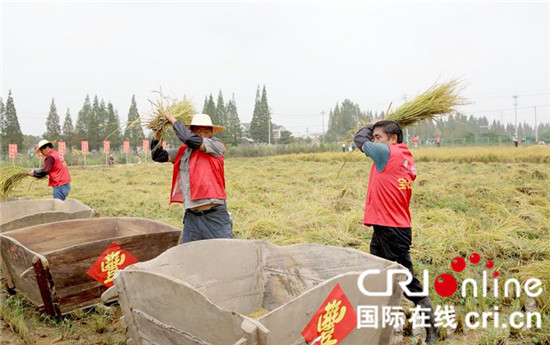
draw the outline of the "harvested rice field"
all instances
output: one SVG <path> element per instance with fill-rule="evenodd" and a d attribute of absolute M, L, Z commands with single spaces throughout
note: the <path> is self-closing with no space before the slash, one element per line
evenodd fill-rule
<path fill-rule="evenodd" d="M 414 183 L 411 206 L 413 235 L 411 254 L 417 275 L 425 270 L 429 271 L 430 293 L 435 305 L 452 305 L 456 312 L 457 328 L 444 328 L 440 344 L 550 344 L 550 147 L 490 148 L 434 148 L 413 150 L 419 175 Z M 372 230 L 362 225 L 365 197 L 371 161 L 358 151 L 350 153 L 326 153 L 277 156 L 265 158 L 226 158 L 225 164 L 228 210 L 233 214 L 235 237 L 243 239 L 261 239 L 278 244 L 315 243 L 354 248 L 368 252 Z M 69 167 L 73 179 L 70 197 L 78 199 L 95 210 L 100 217 L 115 216 L 146 217 L 181 227 L 183 211 L 180 204 L 168 205 L 172 164 L 139 164 L 92 167 Z M 35 308 L 18 294 L 11 296 L 3 290 L 0 311 L 3 319 L 0 340 L 6 344 L 124 344 L 125 334 L 119 321 L 120 310 L 116 305 L 79 311 L 58 320 L 39 315 Z M 482 264 L 491 261 L 493 265 L 488 274 L 498 271 L 500 296 L 494 298 L 493 291 L 485 297 L 457 294 L 442 298 L 434 289 L 434 279 L 441 274 L 454 273 L 450 264 L 457 256 L 467 260 L 474 253 L 478 254 Z M 467 327 L 466 313 L 480 313 L 497 310 L 499 320 L 507 320 L 513 312 L 536 312 L 540 314 L 540 327 L 522 328 L 494 327 L 494 315 L 489 318 L 488 327 Z M 502 286 L 507 279 L 516 279 L 523 287 L 529 278 L 536 278 L 542 282 L 543 292 L 532 298 L 522 290 L 519 296 L 504 296 Z M 36 199 L 52 197 L 46 181 L 24 181 L 13 192 L 13 197 Z M 394 341 L 398 344 L 417 344 L 422 336 L 407 322 Z M 459 284 L 467 278 L 482 279 L 481 267 L 469 264 L 465 270 L 455 275 Z M 402 305 L 405 310 L 412 305 L 403 298 Z"/>

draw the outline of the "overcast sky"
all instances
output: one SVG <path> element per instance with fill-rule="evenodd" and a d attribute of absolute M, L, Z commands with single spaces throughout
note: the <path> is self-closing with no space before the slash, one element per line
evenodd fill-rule
<path fill-rule="evenodd" d="M 366 2 L 246 2 L 218 1 L 214 2 L 154 1 L 141 2 L 21 1 L 1 1 L 1 97 L 5 103 L 10 88 L 23 134 L 40 135 L 46 131 L 45 123 L 53 97 L 62 123 L 68 107 L 74 124 L 87 94 L 113 103 L 121 121 L 126 121 L 131 98 L 135 93 L 140 113 L 145 114 L 151 110 L 148 100 L 157 98 L 151 91 L 161 88 L 166 94 L 191 97 L 200 112 L 206 95 L 213 94 L 215 100 L 220 89 L 226 102 L 234 95 L 241 122 L 249 122 L 252 117 L 256 87 L 265 85 L 274 123 L 282 125 L 297 135 L 319 132 L 323 129 L 323 110 L 326 132 L 330 108 L 347 98 L 360 105 L 363 110 L 385 111 L 390 102 L 396 105 L 437 83 L 460 77 L 468 84 L 462 94 L 473 104 L 460 108 L 462 112 L 514 123 L 513 95 L 518 94 L 518 121 L 534 123 L 536 109 L 538 121 L 550 122 L 550 2 Z"/>

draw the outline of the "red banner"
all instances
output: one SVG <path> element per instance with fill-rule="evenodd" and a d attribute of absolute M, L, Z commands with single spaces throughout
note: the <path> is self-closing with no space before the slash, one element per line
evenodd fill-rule
<path fill-rule="evenodd" d="M 162 147 L 165 151 L 167 147 L 167 143 L 166 140 L 163 140 L 162 143 Z"/>
<path fill-rule="evenodd" d="M 105 153 L 109 153 L 110 151 L 110 141 L 108 140 L 104 141 L 103 142 L 103 150 Z"/>
<path fill-rule="evenodd" d="M 135 257 L 128 252 L 120 248 L 120 247 L 117 243 L 113 242 L 102 254 L 98 260 L 93 264 L 87 272 L 87 274 L 107 287 L 113 286 L 113 279 L 114 275 L 119 269 L 123 269 L 128 266 L 139 261 Z"/>
<path fill-rule="evenodd" d="M 89 153 L 88 146 L 88 141 L 81 141 L 81 149 L 82 153 L 87 154 Z"/>
<path fill-rule="evenodd" d="M 148 152 L 149 150 L 149 141 L 145 139 L 142 141 L 143 151 L 144 152 Z"/>
<path fill-rule="evenodd" d="M 342 341 L 357 325 L 357 315 L 339 284 L 337 284 L 327 297 L 306 327 L 303 329 L 302 334 L 308 344 L 328 344 L 335 345 Z"/>
<path fill-rule="evenodd" d="M 60 155 L 65 155 L 66 151 L 66 143 L 63 141 L 59 141 L 58 144 L 58 151 Z"/>
<path fill-rule="evenodd" d="M 130 149 L 130 145 L 129 141 L 123 141 L 123 152 L 125 153 L 129 153 Z"/>
<path fill-rule="evenodd" d="M 16 158 L 18 154 L 17 149 L 17 144 L 9 144 L 9 158 Z"/>

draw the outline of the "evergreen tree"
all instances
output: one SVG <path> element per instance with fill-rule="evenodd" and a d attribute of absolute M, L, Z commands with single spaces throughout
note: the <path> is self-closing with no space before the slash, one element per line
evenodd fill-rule
<path fill-rule="evenodd" d="M 281 144 L 290 144 L 292 141 L 293 137 L 291 132 L 287 130 L 281 132 L 281 136 L 278 143 Z"/>
<path fill-rule="evenodd" d="M 99 101 L 97 95 L 95 95 L 90 116 L 89 116 L 87 125 L 88 129 L 88 133 L 89 147 L 90 150 L 97 150 L 102 147 L 101 136 L 101 125 L 99 117 L 100 115 L 100 108 Z"/>
<path fill-rule="evenodd" d="M 87 94 L 82 108 L 79 112 L 77 120 L 75 127 L 75 136 L 74 140 L 77 147 L 80 145 L 80 141 L 85 140 L 89 140 L 89 127 L 88 127 L 90 120 L 91 115 L 92 117 L 92 107 L 90 102 L 90 98 Z"/>
<path fill-rule="evenodd" d="M 256 91 L 255 103 L 252 120 L 251 120 L 249 132 L 250 137 L 256 142 L 267 142 L 267 140 L 264 140 L 265 136 L 261 134 L 267 132 L 267 128 L 264 129 L 262 126 L 261 117 L 261 102 L 259 84 Z"/>
<path fill-rule="evenodd" d="M 216 115 L 212 119 L 213 124 L 224 126 L 227 130 L 228 124 L 226 109 L 222 93 L 220 89 L 218 96 L 216 107 Z M 216 134 L 217 137 L 224 141 L 226 141 L 231 138 L 229 134 L 226 130 Z"/>
<path fill-rule="evenodd" d="M 107 123 L 105 127 L 105 139 L 110 141 L 110 146 L 112 151 L 118 150 L 122 144 L 122 140 L 121 136 L 119 119 L 118 115 L 111 102 L 109 102 L 107 106 L 107 111 L 106 109 L 107 117 Z"/>
<path fill-rule="evenodd" d="M 135 95 L 132 96 L 131 104 L 128 115 L 128 119 L 124 136 L 125 139 L 130 141 L 130 145 L 135 147 L 136 143 L 141 145 L 141 142 L 145 136 L 139 118 L 139 114 L 137 109 L 137 105 L 135 99 Z"/>
<path fill-rule="evenodd" d="M 69 152 L 72 148 L 77 146 L 77 143 L 75 141 L 75 136 L 74 129 L 69 109 L 67 109 L 67 111 L 64 122 L 62 132 L 62 138 L 66 143 L 66 148 Z"/>
<path fill-rule="evenodd" d="M 5 126 L 5 107 L 2 98 L 0 98 L 0 144 L 3 144 L 5 141 L 5 135 L 6 131 Z M 0 152 L 2 150 L 1 146 L 0 148 Z"/>
<path fill-rule="evenodd" d="M 1 144 L 2 153 L 7 152 L 8 150 L 9 144 L 18 144 L 18 150 L 22 150 L 22 146 L 24 139 L 19 123 L 12 95 L 11 94 L 11 90 L 9 90 L 8 97 L 4 110 L 3 123 L 3 140 Z"/>
<path fill-rule="evenodd" d="M 48 140 L 57 140 L 61 139 L 61 132 L 60 121 L 53 98 L 52 97 L 52 101 L 46 123 L 46 132 L 43 137 Z"/>
<path fill-rule="evenodd" d="M 215 123 L 214 120 L 216 117 L 216 106 L 214 101 L 213 100 L 212 94 L 210 94 L 209 98 L 208 96 L 208 101 L 206 104 L 206 106 L 204 110 L 203 108 L 203 113 L 209 115 L 214 123 L 217 125 L 219 124 L 217 123 Z"/>
<path fill-rule="evenodd" d="M 206 114 L 208 103 L 208 97 L 205 97 L 205 100 L 203 105 L 202 112 L 204 114 Z"/>
<path fill-rule="evenodd" d="M 237 146 L 242 136 L 242 131 L 240 121 L 237 110 L 234 93 L 232 99 L 228 103 L 226 107 L 226 111 L 228 118 L 228 122 L 226 131 L 227 133 L 227 142 Z"/>
<path fill-rule="evenodd" d="M 107 126 L 109 121 L 107 107 L 104 100 L 102 99 L 101 99 L 98 110 L 96 116 L 96 117 L 98 121 L 99 131 L 98 129 L 100 144 L 102 147 L 102 141 L 110 134 L 107 130 Z"/>
<path fill-rule="evenodd" d="M 271 112 L 268 103 L 267 98 L 267 94 L 266 90 L 265 85 L 263 87 L 261 101 L 262 117 L 265 124 L 266 122 L 268 129 L 269 137 L 268 142 L 270 143 L 274 143 L 273 130 L 273 124 L 271 121 Z"/>
<path fill-rule="evenodd" d="M 256 92 L 256 97 L 254 110 L 252 119 L 250 127 L 250 135 L 255 142 L 264 143 L 268 143 L 272 142 L 273 135 L 272 132 L 272 125 L 270 122 L 270 116 L 269 107 L 267 101 L 267 96 L 265 87 L 264 85 L 262 93 L 260 97 L 259 85 Z"/>

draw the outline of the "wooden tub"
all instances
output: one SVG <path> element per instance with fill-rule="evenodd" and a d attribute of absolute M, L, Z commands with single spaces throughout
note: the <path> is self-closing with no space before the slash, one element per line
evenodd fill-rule
<path fill-rule="evenodd" d="M 173 226 L 148 219 L 122 217 L 120 218 L 100 218 L 71 220 L 32 226 L 0 234 L 0 250 L 3 274 L 7 280 L 7 287 L 25 295 L 34 303 L 50 315 L 58 316 L 77 309 L 90 306 L 98 302 L 101 295 L 107 288 L 86 273 L 112 242 L 116 242 L 122 249 L 127 251 L 140 261 L 150 260 L 178 243 L 181 230 Z"/>
<path fill-rule="evenodd" d="M 263 241 L 219 239 L 193 242 L 175 246 L 151 261 L 136 263 L 117 273 L 114 279 L 114 287 L 104 294 L 105 298 L 116 292 L 123 314 L 122 322 L 128 329 L 129 345 L 147 344 L 278 345 L 306 345 L 301 333 L 338 283 L 356 312 L 359 306 L 399 306 L 402 292 L 396 285 L 404 279 L 401 274 L 394 279 L 392 293 L 388 296 L 380 297 L 364 296 L 357 286 L 359 274 L 368 269 L 378 269 L 381 273 L 377 278 L 365 279 L 364 287 L 371 291 L 386 291 L 386 273 L 388 269 L 405 269 L 402 266 L 357 250 L 310 244 L 299 244 L 288 246 L 278 246 Z M 390 343 L 393 327 L 364 328 L 354 328 L 339 344 L 345 345 Z M 252 316 L 262 310 L 264 315 Z"/>
<path fill-rule="evenodd" d="M 90 218 L 94 216 L 94 211 L 89 207 L 77 200 L 68 198 L 64 201 L 56 199 L 28 200 L 20 200 L 0 203 L 0 232 L 8 231 L 20 228 L 41 224 L 66 220 L 73 219 Z"/>

